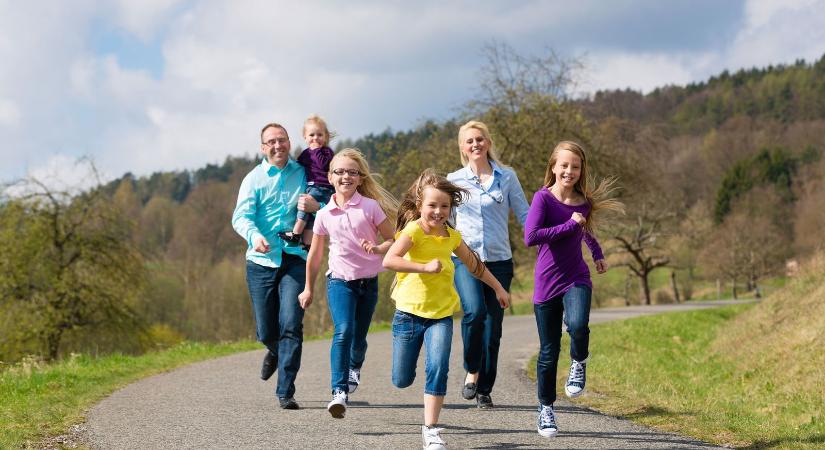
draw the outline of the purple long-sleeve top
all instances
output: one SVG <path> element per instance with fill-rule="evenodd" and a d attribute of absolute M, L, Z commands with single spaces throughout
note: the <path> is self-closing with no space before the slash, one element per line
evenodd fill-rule
<path fill-rule="evenodd" d="M 578 205 L 567 205 L 558 200 L 547 188 L 543 187 L 533 196 L 524 228 L 524 238 L 526 246 L 538 246 L 534 276 L 535 280 L 533 303 L 540 304 L 565 293 L 575 284 L 583 284 L 592 288 L 589 269 L 583 258 L 581 244 L 583 239 L 595 260 L 604 259 L 602 251 L 596 239 L 588 233 L 570 217 L 574 211 L 586 216 L 591 207 L 589 203 Z"/>
<path fill-rule="evenodd" d="M 333 150 L 325 146 L 315 149 L 306 148 L 298 157 L 297 162 L 305 168 L 306 174 L 307 182 L 316 185 L 333 188 L 328 179 L 329 166 L 334 154 Z"/>

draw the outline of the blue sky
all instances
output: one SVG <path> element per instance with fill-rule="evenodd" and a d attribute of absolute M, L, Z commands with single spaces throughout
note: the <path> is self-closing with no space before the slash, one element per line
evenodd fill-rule
<path fill-rule="evenodd" d="M 258 132 L 263 124 L 275 120 L 288 126 L 294 146 L 303 144 L 300 134 L 302 120 L 311 113 L 321 114 L 341 137 L 355 137 L 386 129 L 407 130 L 427 119 L 446 119 L 474 96 L 483 59 L 482 46 L 493 41 L 506 43 L 522 55 L 539 55 L 551 48 L 563 56 L 583 59 L 585 67 L 578 75 L 580 92 L 627 87 L 647 91 L 657 86 L 702 80 L 722 70 L 817 59 L 825 53 L 825 0 L 776 1 L 636 0 L 562 2 L 558 1 L 365 1 L 333 2 L 133 0 L 51 2 L 0 0 L 0 159 L 0 183 L 28 175 L 74 183 L 88 177 L 73 161 L 87 155 L 108 179 L 129 171 L 141 175 L 160 170 L 189 169 L 223 161 L 228 155 L 249 154 L 258 150 Z"/>

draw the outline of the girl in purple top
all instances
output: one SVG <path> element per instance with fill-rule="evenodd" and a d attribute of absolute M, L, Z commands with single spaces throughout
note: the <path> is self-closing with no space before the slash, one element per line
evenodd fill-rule
<path fill-rule="evenodd" d="M 539 404 L 538 433 L 546 437 L 555 436 L 558 431 L 553 406 L 556 396 L 556 376 L 560 345 L 562 319 L 566 324 L 571 340 L 570 352 L 572 361 L 565 391 L 567 397 L 577 397 L 583 392 L 585 385 L 586 363 L 589 356 L 589 317 L 592 286 L 588 267 L 582 256 L 581 245 L 583 239 L 590 250 L 598 273 L 604 273 L 608 267 L 598 243 L 593 234 L 593 214 L 600 210 L 622 210 L 623 206 L 619 201 L 605 198 L 613 191 L 614 178 L 603 182 L 593 192 L 588 188 L 587 161 L 583 148 L 575 142 L 562 141 L 555 147 L 549 159 L 544 185 L 533 197 L 524 228 L 525 243 L 529 246 L 538 246 L 533 300 L 534 310 L 540 341 L 540 350 L 537 362 L 537 383 Z"/>
<path fill-rule="evenodd" d="M 334 154 L 333 150 L 327 146 L 331 138 L 326 122 L 320 116 L 313 114 L 306 119 L 303 126 L 303 134 L 308 147 L 297 157 L 297 162 L 303 166 L 306 172 L 307 184 L 306 194 L 310 195 L 321 204 L 327 204 L 334 190 L 328 179 L 329 166 Z M 307 250 L 312 238 L 312 227 L 314 220 L 314 214 L 298 211 L 297 219 L 292 230 L 279 232 L 278 236 L 289 242 L 303 244 Z"/>

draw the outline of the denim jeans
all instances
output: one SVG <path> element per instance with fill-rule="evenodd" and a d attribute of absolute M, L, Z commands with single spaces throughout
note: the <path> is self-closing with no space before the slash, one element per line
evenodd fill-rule
<path fill-rule="evenodd" d="M 247 281 L 256 322 L 257 339 L 264 344 L 273 355 L 277 356 L 278 368 L 278 378 L 276 394 L 279 398 L 293 397 L 295 390 L 294 382 L 300 367 L 302 349 L 304 312 L 298 301 L 298 294 L 303 291 L 305 282 L 305 260 L 297 256 L 283 253 L 281 266 L 277 268 L 266 267 L 247 261 Z"/>
<path fill-rule="evenodd" d="M 455 283 L 464 313 L 461 325 L 461 329 L 464 348 L 464 368 L 467 372 L 480 374 L 477 381 L 477 392 L 488 396 L 492 391 L 497 376 L 497 362 L 500 344 L 504 311 L 499 304 L 494 290 L 472 275 L 460 259 L 453 257 L 455 268 Z M 512 258 L 504 261 L 486 262 L 487 268 L 508 292 L 513 276 L 513 265 Z"/>
<path fill-rule="evenodd" d="M 334 335 L 332 341 L 330 353 L 331 375 L 331 390 L 340 389 L 348 393 L 348 376 L 350 368 L 360 369 L 363 364 L 368 346 L 366 337 L 378 299 L 378 277 L 348 281 L 336 278 L 327 277 L 328 306 L 334 325 Z"/>
<path fill-rule="evenodd" d="M 553 298 L 546 302 L 534 305 L 534 311 L 540 342 L 540 349 L 537 361 L 537 376 L 538 398 L 541 404 L 546 405 L 553 404 L 556 399 L 556 379 L 561 337 L 561 327 L 563 318 L 571 339 L 570 357 L 577 361 L 583 361 L 589 356 L 589 317 L 591 302 L 591 289 L 585 285 L 574 285 L 564 294 Z"/>
<path fill-rule="evenodd" d="M 415 379 L 417 362 L 423 342 L 425 349 L 425 394 L 437 396 L 446 396 L 453 325 L 453 321 L 451 316 L 439 319 L 428 319 L 396 310 L 392 323 L 393 341 L 392 381 L 396 387 L 403 388 L 410 386 Z"/>
<path fill-rule="evenodd" d="M 308 185 L 305 192 L 307 194 L 314 198 L 317 202 L 326 204 L 329 203 L 331 197 L 334 192 L 333 188 L 327 186 L 313 185 Z M 297 219 L 305 220 L 307 229 L 311 230 L 314 222 L 315 214 L 298 210 L 297 215 Z"/>

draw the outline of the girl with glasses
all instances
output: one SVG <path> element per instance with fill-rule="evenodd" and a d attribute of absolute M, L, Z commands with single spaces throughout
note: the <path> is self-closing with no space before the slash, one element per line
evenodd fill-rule
<path fill-rule="evenodd" d="M 382 257 L 393 242 L 393 225 L 390 217 L 395 217 L 398 202 L 376 182 L 363 155 L 357 149 L 344 149 L 333 157 L 328 178 L 335 191 L 327 205 L 317 212 L 313 228 L 313 237 L 306 264 L 306 278 L 305 289 L 299 296 L 300 305 L 305 309 L 312 303 L 314 283 L 323 257 L 324 246 L 329 243 L 327 286 L 328 305 L 334 325 L 334 334 L 330 351 L 332 399 L 327 408 L 333 418 L 343 418 L 347 409 L 349 395 L 353 393 L 360 383 L 361 368 L 365 359 L 367 347 L 366 337 L 377 302 L 378 292 L 378 273 L 383 271 Z"/>

